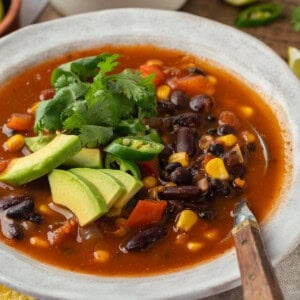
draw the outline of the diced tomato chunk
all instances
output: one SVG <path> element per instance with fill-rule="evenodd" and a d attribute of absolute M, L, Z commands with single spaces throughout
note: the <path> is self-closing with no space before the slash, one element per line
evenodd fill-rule
<path fill-rule="evenodd" d="M 207 78 L 207 77 L 200 75 L 196 76 L 187 76 L 179 78 L 174 78 L 170 84 L 171 86 L 175 88 L 183 91 L 189 95 L 190 96 L 203 93 L 207 93 L 207 91 L 211 90 L 213 87 L 211 83 Z"/>
<path fill-rule="evenodd" d="M 162 218 L 167 205 L 167 201 L 161 200 L 161 201 L 147 199 L 143 200 L 139 200 L 137 204 L 129 216 L 129 217 L 127 221 L 127 226 L 136 228 L 138 227 L 142 227 L 156 223 L 160 222 Z"/>
<path fill-rule="evenodd" d="M 140 169 L 143 177 L 146 176 L 151 176 L 158 177 L 160 173 L 159 161 L 157 157 L 156 158 L 150 161 L 145 161 L 137 162 Z"/>
<path fill-rule="evenodd" d="M 46 89 L 42 90 L 39 97 L 41 101 L 48 100 L 54 97 L 55 93 L 55 90 L 52 88 L 48 89 Z"/>
<path fill-rule="evenodd" d="M 69 236 L 73 236 L 76 235 L 78 224 L 75 219 L 72 219 L 65 221 L 63 225 L 55 230 L 53 231 L 49 231 L 48 234 L 48 240 L 51 245 L 57 245 L 59 244 Z"/>
<path fill-rule="evenodd" d="M 34 122 L 34 116 L 29 114 L 21 114 L 15 113 L 17 114 L 12 114 L 6 125 L 10 128 L 14 130 L 21 131 L 32 129 Z"/>
<path fill-rule="evenodd" d="M 155 74 L 155 78 L 154 78 L 153 82 L 156 86 L 163 83 L 165 79 L 165 77 L 159 66 L 155 65 L 141 65 L 139 68 L 143 77 L 146 77 L 153 73 Z"/>

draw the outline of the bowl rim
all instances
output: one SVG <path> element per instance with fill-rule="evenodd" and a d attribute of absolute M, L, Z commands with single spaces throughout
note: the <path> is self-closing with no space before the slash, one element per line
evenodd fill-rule
<path fill-rule="evenodd" d="M 0 71 L 3 67 L 4 72 L 0 73 L 0 83 L 13 75 L 11 68 L 13 63 L 20 69 L 78 47 L 84 43 L 85 48 L 107 43 L 126 44 L 149 44 L 160 41 L 160 47 L 175 48 L 199 56 L 211 58 L 212 53 L 219 55 L 216 63 L 220 65 L 219 59 L 224 59 L 221 65 L 230 67 L 230 71 L 250 83 L 265 87 L 262 92 L 281 103 L 276 111 L 279 115 L 288 113 L 289 119 L 282 118 L 288 128 L 293 134 L 292 144 L 295 151 L 292 158 L 294 166 L 292 177 L 293 183 L 300 182 L 300 159 L 294 154 L 300 150 L 299 130 L 300 124 L 300 116 L 295 112 L 300 110 L 300 105 L 296 101 L 296 96 L 300 94 L 300 87 L 298 81 L 284 61 L 267 46 L 251 36 L 226 25 L 187 13 L 148 9 L 132 9 L 117 9 L 83 14 L 29 26 L 13 33 L 0 40 L 0 56 L 12 54 L 12 62 L 0 61 Z M 238 267 L 233 249 L 215 260 L 179 272 L 142 278 L 115 278 L 99 277 L 71 273 L 36 262 L 4 245 L 0 245 L 0 281 L 11 287 L 34 296 L 50 299 L 81 299 L 87 296 L 85 290 L 90 289 L 89 299 L 97 299 L 101 293 L 105 299 L 163 299 L 167 298 L 180 299 L 203 297 L 218 293 L 236 286 L 240 283 Z M 300 193 L 300 187 L 294 185 L 293 190 L 288 192 L 280 207 L 274 213 L 263 225 L 262 231 L 265 236 L 265 241 L 273 264 L 277 263 L 297 246 L 300 240 L 300 228 L 293 227 L 294 232 L 290 232 L 291 224 L 287 224 L 285 217 L 289 216 L 289 221 L 296 221 L 295 213 L 300 210 L 300 203 L 296 201 L 296 195 Z M 274 234 L 280 228 L 284 228 L 286 244 L 277 245 L 279 236 Z M 33 53 L 33 57 L 26 57 L 29 53 L 25 51 L 11 53 L 12 49 L 25 49 L 28 47 Z M 161 26 L 166 22 L 173 27 L 176 37 L 165 28 Z M 100 34 L 95 25 L 105 28 L 105 33 Z M 284 73 L 280 80 L 274 77 L 275 72 Z M 231 268 L 224 273 L 224 266 L 229 264 Z M 126 28 L 122 24 L 125 15 L 127 19 Z M 251 56 L 251 66 L 244 63 Z M 17 271 L 13 267 L 17 263 L 21 266 Z M 235 54 L 234 58 L 228 57 L 232 50 Z M 202 275 L 207 272 L 212 277 L 206 278 Z M 33 277 L 27 276 L 29 268 Z M 243 44 L 243 54 L 239 49 Z M 52 47 L 45 47 L 45 42 Z M 197 49 L 201 46 L 201 54 Z M 166 36 L 171 39 L 166 41 Z M 44 38 L 47 31 L 47 39 Z M 201 35 L 202 41 L 198 40 Z"/>
<path fill-rule="evenodd" d="M 10 3 L 9 7 L 4 17 L 0 23 L 0 37 L 7 31 L 18 15 L 20 10 L 21 4 L 21 0 L 11 0 Z"/>

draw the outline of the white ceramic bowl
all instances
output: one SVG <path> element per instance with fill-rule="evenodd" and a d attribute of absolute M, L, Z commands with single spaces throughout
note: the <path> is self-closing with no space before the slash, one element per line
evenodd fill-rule
<path fill-rule="evenodd" d="M 0 84 L 18 72 L 37 63 L 69 50 L 92 47 L 107 43 L 120 44 L 141 44 L 150 43 L 163 47 L 180 49 L 201 57 L 205 57 L 234 73 L 263 95 L 278 117 L 282 127 L 291 138 L 293 152 L 290 159 L 293 166 L 290 171 L 291 186 L 282 193 L 279 200 L 280 205 L 274 210 L 269 218 L 264 222 L 262 230 L 265 244 L 273 263 L 277 263 L 297 246 L 300 240 L 299 214 L 300 202 L 298 198 L 300 194 L 299 158 L 300 148 L 299 130 L 300 122 L 300 83 L 284 63 L 273 51 L 257 40 L 237 30 L 209 20 L 183 13 L 156 10 L 134 9 L 118 9 L 80 15 L 28 27 L 0 40 L 0 57 L 5 59 L 0 59 Z M 239 285 L 239 272 L 234 249 L 214 260 L 177 273 L 141 278 L 111 278 L 77 274 L 52 267 L 31 259 L 2 244 L 0 244 L 0 282 L 14 288 L 42 299 L 178 299 L 188 299 L 199 298 L 220 292 Z"/>
<path fill-rule="evenodd" d="M 146 0 L 87 0 L 50 0 L 52 5 L 61 13 L 65 15 L 70 15 L 99 10 L 120 8 L 131 7 L 149 8 L 164 9 L 174 10 L 178 9 L 183 6 L 186 0 L 150 0 L 152 1 Z"/>

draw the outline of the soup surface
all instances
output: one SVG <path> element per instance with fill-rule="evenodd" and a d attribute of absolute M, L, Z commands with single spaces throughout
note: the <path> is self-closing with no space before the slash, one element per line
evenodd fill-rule
<path fill-rule="evenodd" d="M 3 173 L 10 160 L 30 153 L 27 146 L 11 147 L 9 141 L 16 134 L 26 137 L 38 135 L 32 129 L 35 110 L 38 104 L 52 99 L 57 92 L 50 82 L 51 72 L 60 65 L 79 58 L 106 53 L 119 53 L 119 64 L 112 73 L 118 73 L 125 69 L 130 69 L 133 75 L 138 69 L 144 78 L 154 73 L 155 100 L 157 104 L 157 114 L 147 115 L 142 118 L 143 135 L 152 135 L 156 147 L 159 137 L 165 148 L 151 160 L 128 159 L 139 167 L 143 188 L 118 212 L 106 214 L 84 226 L 79 226 L 77 217 L 67 209 L 53 203 L 47 175 L 17 187 L 6 183 L 1 183 L 1 241 L 38 260 L 76 272 L 114 276 L 123 275 L 127 276 L 148 275 L 179 270 L 216 257 L 232 247 L 231 229 L 233 222 L 231 215 L 234 205 L 239 199 L 246 197 L 252 210 L 259 221 L 264 220 L 275 205 L 285 177 L 284 139 L 275 116 L 259 95 L 230 73 L 210 63 L 178 51 L 162 49 L 149 46 L 106 46 L 96 49 L 74 52 L 32 67 L 13 78 L 0 89 L 1 108 L 0 122 L 3 126 L 0 136 L 2 165 Z M 30 115 L 33 121 L 28 128 L 19 130 L 10 124 L 14 114 Z M 6 214 L 10 208 L 33 200 L 33 206 L 23 217 Z M 109 152 L 123 160 L 122 153 L 106 151 L 101 147 L 104 162 Z M 105 166 L 112 169 L 120 167 L 120 161 L 113 161 Z M 126 139 L 125 147 L 130 146 L 144 152 L 138 147 L 133 147 L 131 137 Z M 128 136 L 140 136 L 138 130 L 134 129 Z M 92 79 L 87 77 L 86 82 L 91 83 Z M 114 143 L 112 138 L 108 143 Z"/>

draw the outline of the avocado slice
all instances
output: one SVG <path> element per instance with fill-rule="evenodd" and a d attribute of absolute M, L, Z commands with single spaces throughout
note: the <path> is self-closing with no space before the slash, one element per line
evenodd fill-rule
<path fill-rule="evenodd" d="M 81 143 L 79 137 L 74 135 L 69 135 L 59 134 L 49 143 L 44 147 L 36 152 L 24 157 L 19 157 L 11 160 L 5 170 L 0 173 L 0 180 L 8 184 L 16 186 L 24 184 L 34 180 L 45 175 L 55 168 L 63 163 L 67 159 L 73 156 L 81 150 Z"/>
<path fill-rule="evenodd" d="M 68 170 L 76 175 L 85 182 L 89 182 L 95 186 L 104 199 L 108 207 L 111 208 L 116 201 L 125 194 L 125 189 L 122 183 L 116 180 L 112 177 L 99 170 L 88 168 L 76 168 Z"/>
<path fill-rule="evenodd" d="M 91 168 L 98 169 L 103 167 L 102 164 L 101 152 L 100 149 L 96 148 L 82 148 L 76 155 L 66 160 L 63 164 L 65 166 L 72 167 L 76 167 Z"/>
<path fill-rule="evenodd" d="M 52 195 L 52 199 L 55 204 L 61 205 L 69 209 L 74 213 L 77 218 L 79 222 L 80 226 L 84 226 L 94 221 L 107 212 L 108 208 L 104 200 L 98 191 L 93 185 L 88 182 L 81 180 L 78 176 L 71 172 L 64 170 L 54 169 L 48 176 L 51 191 Z"/>
<path fill-rule="evenodd" d="M 119 198 L 110 210 L 108 214 L 110 216 L 116 216 L 120 215 L 123 208 L 132 197 L 141 189 L 143 185 L 141 181 L 128 174 L 120 170 L 104 169 L 99 170 L 99 171 L 109 175 L 123 185 L 126 191 L 124 195 Z"/>
<path fill-rule="evenodd" d="M 64 162 L 63 165 L 69 167 L 77 167 L 98 168 L 102 168 L 102 160 L 101 153 L 100 149 L 96 148 L 82 148 L 78 153 Z M 29 137 L 25 138 L 25 143 L 27 147 L 31 152 L 35 152 L 46 146 L 54 137 L 52 136 L 44 136 L 42 137 L 38 136 L 33 137 Z"/>

